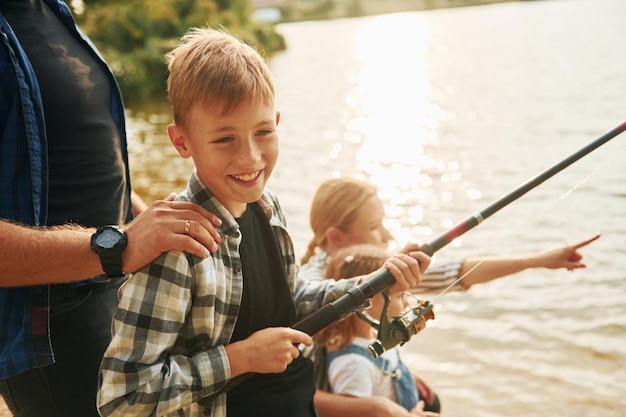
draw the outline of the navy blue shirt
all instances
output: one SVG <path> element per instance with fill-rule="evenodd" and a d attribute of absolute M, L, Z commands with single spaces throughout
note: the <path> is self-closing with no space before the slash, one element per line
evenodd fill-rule
<path fill-rule="evenodd" d="M 0 218 L 28 225 L 45 226 L 70 222 L 91 226 L 123 223 L 131 219 L 130 186 L 123 103 L 113 75 L 89 40 L 78 30 L 65 3 L 57 0 L 3 0 L 0 9 Z M 34 367 L 52 364 L 54 360 L 48 334 L 48 286 L 0 289 L 0 379 L 15 375 Z M 24 25 L 28 17 L 40 19 L 28 29 Z M 58 45 L 60 41 L 70 46 L 66 48 Z"/>

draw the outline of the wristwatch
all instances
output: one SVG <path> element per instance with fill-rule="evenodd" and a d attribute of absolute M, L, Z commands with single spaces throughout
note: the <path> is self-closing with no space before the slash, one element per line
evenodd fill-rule
<path fill-rule="evenodd" d="M 109 225 L 98 228 L 91 238 L 91 249 L 99 256 L 103 269 L 107 276 L 112 277 L 120 277 L 124 275 L 122 268 L 122 254 L 127 245 L 128 240 L 124 231 L 117 226 L 113 225 Z"/>

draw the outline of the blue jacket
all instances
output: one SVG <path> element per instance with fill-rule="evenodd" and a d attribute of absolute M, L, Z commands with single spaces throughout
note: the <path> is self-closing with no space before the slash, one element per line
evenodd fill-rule
<path fill-rule="evenodd" d="M 0 14 L 0 218 L 28 225 L 47 226 L 48 198 L 48 174 L 47 139 L 42 101 L 37 80 L 32 67 L 17 38 L 5 18 Z M 54 360 L 49 334 L 49 322 L 48 285 L 34 287 L 0 288 L 0 379 L 11 377 L 32 368 L 53 364 Z M 126 168 L 126 176 L 130 179 L 126 141 L 124 110 L 122 99 L 113 74 L 109 69 L 109 74 L 116 88 L 112 88 L 111 111 L 119 132 Z M 98 59 L 105 62 L 91 42 L 76 26 L 70 11 L 62 0 L 44 0 L 59 17 Z"/>

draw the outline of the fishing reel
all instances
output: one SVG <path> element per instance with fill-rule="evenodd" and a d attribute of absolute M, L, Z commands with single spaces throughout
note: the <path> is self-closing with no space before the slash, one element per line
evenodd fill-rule
<path fill-rule="evenodd" d="M 413 336 L 425 328 L 427 321 L 435 318 L 433 309 L 433 305 L 430 301 L 417 299 L 418 305 L 388 320 L 388 310 L 390 299 L 386 291 L 383 290 L 384 304 L 380 320 L 376 320 L 362 310 L 355 313 L 363 320 L 367 322 L 373 327 L 378 330 L 377 339 L 368 346 L 368 350 L 372 356 L 376 358 L 383 354 L 385 351 L 398 345 L 402 346 L 405 343 Z"/>

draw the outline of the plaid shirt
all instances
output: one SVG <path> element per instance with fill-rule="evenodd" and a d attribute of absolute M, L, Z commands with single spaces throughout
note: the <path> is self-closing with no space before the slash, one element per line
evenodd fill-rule
<path fill-rule="evenodd" d="M 234 329 L 241 301 L 243 281 L 239 251 L 241 236 L 237 222 L 204 185 L 194 172 L 185 191 L 178 198 L 194 202 L 219 216 L 223 222 L 219 229 L 223 239 L 217 252 L 204 259 L 179 251 L 170 251 L 130 277 L 120 290 L 119 296 L 120 302 L 112 324 L 113 339 L 105 354 L 101 367 L 98 396 L 98 407 L 102 416 L 226 416 L 226 394 L 218 395 L 207 410 L 196 402 L 218 391 L 230 378 L 230 367 L 224 346 L 228 344 Z M 285 219 L 277 199 L 266 191 L 259 202 L 266 212 L 273 230 L 278 239 L 285 272 L 300 319 L 339 297 L 358 282 L 358 278 L 344 281 L 309 282 L 298 276 L 292 242 L 285 228 Z"/>

